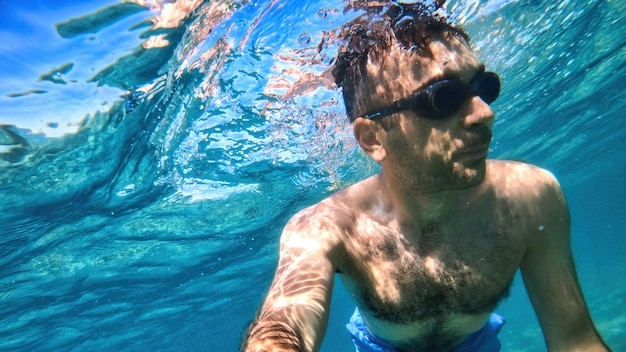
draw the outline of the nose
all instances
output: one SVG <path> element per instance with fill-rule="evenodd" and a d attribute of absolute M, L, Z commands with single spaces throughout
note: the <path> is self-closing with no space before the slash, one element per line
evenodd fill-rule
<path fill-rule="evenodd" d="M 478 96 L 473 96 L 470 100 L 468 104 L 466 112 L 462 118 L 462 123 L 464 127 L 468 128 L 474 125 L 484 125 L 488 127 L 491 127 L 493 120 L 495 116 L 490 106 L 486 103 Z"/>

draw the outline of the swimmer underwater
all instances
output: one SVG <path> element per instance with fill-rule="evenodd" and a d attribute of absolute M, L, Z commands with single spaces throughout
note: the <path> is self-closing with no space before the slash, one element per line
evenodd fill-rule
<path fill-rule="evenodd" d="M 421 4 L 380 3 L 342 28 L 342 45 L 332 73 L 342 91 L 347 114 L 352 123 L 355 139 L 366 154 L 381 165 L 381 172 L 297 213 L 286 225 L 280 239 L 280 258 L 270 290 L 245 336 L 241 350 L 246 352 L 319 351 L 328 322 L 331 295 L 336 274 L 358 306 L 347 326 L 357 351 L 478 351 L 491 352 L 501 350 L 497 335 L 505 321 L 493 311 L 508 294 L 518 267 L 537 316 L 549 351 L 609 351 L 593 324 L 578 281 L 570 244 L 570 223 L 568 209 L 560 187 L 553 175 L 535 166 L 513 161 L 486 160 L 495 116 L 489 105 L 500 95 L 499 75 L 487 70 L 470 47 L 467 35 L 442 16 Z"/>

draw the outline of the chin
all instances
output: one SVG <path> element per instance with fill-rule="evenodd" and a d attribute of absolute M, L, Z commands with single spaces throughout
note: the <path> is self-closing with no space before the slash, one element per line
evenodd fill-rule
<path fill-rule="evenodd" d="M 485 178 L 486 170 L 486 160 L 483 160 L 477 164 L 469 166 L 465 166 L 460 170 L 460 176 L 458 173 L 457 184 L 459 189 L 466 189 L 474 187 L 482 183 Z"/>

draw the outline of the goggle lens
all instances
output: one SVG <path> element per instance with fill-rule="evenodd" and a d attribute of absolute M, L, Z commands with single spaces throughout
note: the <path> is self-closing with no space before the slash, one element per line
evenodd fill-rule
<path fill-rule="evenodd" d="M 408 98 L 397 101 L 391 106 L 367 113 L 363 117 L 369 119 L 376 120 L 407 109 L 412 109 L 422 116 L 432 119 L 443 119 L 449 116 L 459 109 L 466 100 L 472 96 L 479 96 L 485 103 L 490 104 L 498 98 L 501 86 L 499 76 L 493 72 L 479 72 L 468 85 L 457 79 L 448 79 L 436 82 L 418 91 Z"/>
<path fill-rule="evenodd" d="M 500 90 L 500 81 L 498 76 L 492 72 L 482 72 L 475 77 L 468 85 L 463 83 L 458 80 L 447 80 L 436 82 L 422 90 L 429 98 L 430 104 L 426 105 L 418 101 L 419 92 L 415 94 L 414 108 L 419 112 L 426 112 L 432 118 L 437 118 L 441 119 L 446 117 L 457 111 L 466 100 L 472 96 L 479 96 L 485 103 L 490 104 L 498 98 Z"/>

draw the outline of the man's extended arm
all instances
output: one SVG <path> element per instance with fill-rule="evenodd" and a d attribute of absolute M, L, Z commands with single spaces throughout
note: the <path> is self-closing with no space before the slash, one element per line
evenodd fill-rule
<path fill-rule="evenodd" d="M 313 215 L 310 210 L 305 210 L 293 218 L 287 225 L 281 237 L 280 259 L 272 284 L 258 315 L 250 327 L 242 345 L 242 352 L 286 352 L 317 351 L 320 347 L 328 320 L 328 313 L 334 278 L 336 252 L 331 229 L 333 224 L 322 224 L 323 217 Z"/>
<path fill-rule="evenodd" d="M 537 209 L 537 218 L 541 220 L 536 224 L 538 229 L 534 234 L 521 266 L 521 270 L 526 288 L 537 315 L 544 334 L 548 351 L 608 351 L 609 349 L 603 342 L 595 328 L 583 297 L 576 273 L 570 242 L 570 224 L 567 206 L 557 181 L 550 175 L 542 172 L 538 185 L 546 187 Z"/>

